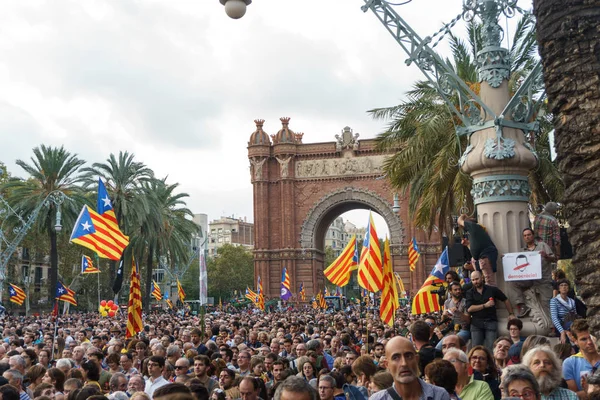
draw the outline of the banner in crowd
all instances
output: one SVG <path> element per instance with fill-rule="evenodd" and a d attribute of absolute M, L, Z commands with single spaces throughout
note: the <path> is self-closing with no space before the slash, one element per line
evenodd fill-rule
<path fill-rule="evenodd" d="M 540 252 L 519 252 L 517 253 L 508 253 L 504 255 L 502 259 L 505 281 L 531 280 L 542 279 L 541 263 L 542 264 Z"/>

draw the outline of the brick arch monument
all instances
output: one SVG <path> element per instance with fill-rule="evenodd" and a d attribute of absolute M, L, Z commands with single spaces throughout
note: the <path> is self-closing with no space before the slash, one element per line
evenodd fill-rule
<path fill-rule="evenodd" d="M 389 228 L 393 267 L 413 293 L 419 288 L 434 264 L 441 250 L 440 239 L 437 234 L 428 239 L 423 231 L 415 229 L 410 222 L 405 198 L 399 197 L 400 212 L 394 212 L 394 193 L 384 177 L 382 166 L 389 153 L 377 151 L 374 139 L 359 140 L 359 134 L 346 127 L 329 142 L 313 143 L 303 143 L 303 134 L 293 132 L 289 127 L 290 118 L 281 118 L 282 128 L 274 135 L 270 136 L 263 130 L 264 120 L 255 120 L 256 130 L 252 134 L 248 143 L 251 180 L 253 186 L 255 237 L 254 263 L 255 277 L 261 275 L 266 298 L 279 297 L 282 271 L 286 266 L 291 279 L 293 294 L 297 293 L 299 285 L 303 282 L 308 298 L 324 287 L 324 244 L 325 234 L 329 226 L 340 214 L 353 209 L 369 209 L 381 215 Z M 417 239 L 422 255 L 415 272 L 409 273 L 407 252 L 408 242 L 414 235 Z"/>

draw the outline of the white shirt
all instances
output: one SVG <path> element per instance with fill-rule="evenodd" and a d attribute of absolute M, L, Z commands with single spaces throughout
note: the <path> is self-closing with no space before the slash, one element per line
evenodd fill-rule
<path fill-rule="evenodd" d="M 155 390 L 163 386 L 168 384 L 169 383 L 162 375 L 157 378 L 153 380 L 150 378 L 147 379 L 145 385 L 145 393 L 149 395 L 152 398 Z"/>

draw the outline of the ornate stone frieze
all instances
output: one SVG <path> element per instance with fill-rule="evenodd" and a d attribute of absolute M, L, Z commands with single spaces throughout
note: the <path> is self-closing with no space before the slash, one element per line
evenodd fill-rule
<path fill-rule="evenodd" d="M 527 177 L 518 175 L 495 175 L 482 178 L 474 179 L 471 192 L 475 204 L 479 204 L 500 201 L 523 201 L 527 202 L 531 193 Z"/>
<path fill-rule="evenodd" d="M 334 159 L 326 159 L 298 161 L 295 166 L 296 170 L 296 178 L 321 178 L 347 176 L 365 174 L 378 174 L 382 173 L 383 164 L 388 156 L 382 155 L 374 156 L 352 157 L 346 157 Z"/>

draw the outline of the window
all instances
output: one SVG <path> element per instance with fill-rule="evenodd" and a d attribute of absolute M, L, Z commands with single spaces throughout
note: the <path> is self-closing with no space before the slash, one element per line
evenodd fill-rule
<path fill-rule="evenodd" d="M 158 283 L 162 283 L 164 280 L 165 273 L 164 269 L 157 269 L 153 271 L 153 280 L 154 280 Z"/>

